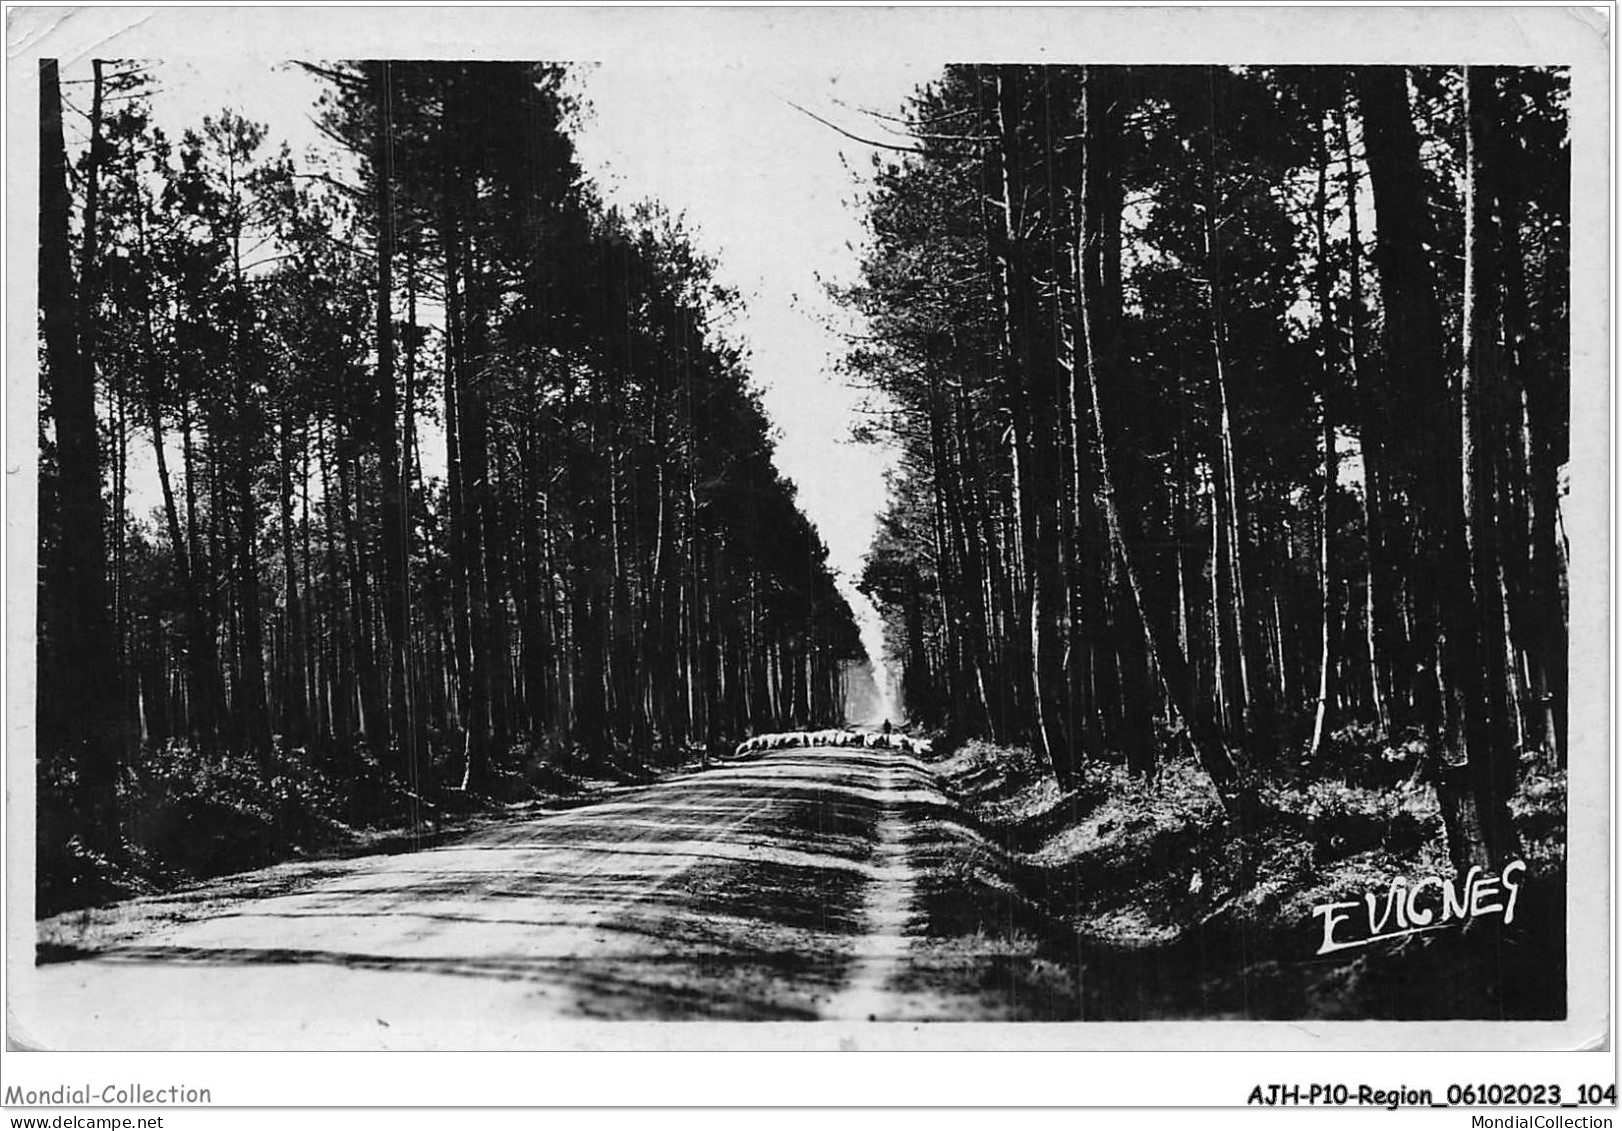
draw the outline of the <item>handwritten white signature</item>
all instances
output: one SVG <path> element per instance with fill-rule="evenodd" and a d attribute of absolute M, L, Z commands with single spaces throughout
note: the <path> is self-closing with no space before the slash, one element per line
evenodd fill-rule
<path fill-rule="evenodd" d="M 1393 879 L 1382 900 L 1380 892 L 1369 892 L 1362 901 L 1336 902 L 1314 906 L 1313 914 L 1322 918 L 1322 941 L 1316 955 L 1365 946 L 1386 939 L 1441 929 L 1453 922 L 1461 922 L 1500 912 L 1506 925 L 1513 922 L 1520 885 L 1516 877 L 1526 869 L 1525 861 L 1515 860 L 1496 874 L 1474 865 L 1457 888 L 1439 876 L 1426 876 L 1412 881 L 1402 878 Z M 1355 920 L 1351 910 L 1367 906 L 1367 933 L 1360 935 L 1361 919 Z M 1421 900 L 1421 895 L 1433 888 L 1439 895 Z"/>

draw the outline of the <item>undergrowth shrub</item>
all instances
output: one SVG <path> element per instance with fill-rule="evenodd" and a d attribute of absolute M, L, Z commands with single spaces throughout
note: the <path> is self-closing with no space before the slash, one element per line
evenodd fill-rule
<path fill-rule="evenodd" d="M 1440 810 L 1430 789 L 1371 788 L 1331 778 L 1294 786 L 1264 785 L 1258 794 L 1264 822 L 1296 834 L 1311 846 L 1314 862 L 1321 863 L 1377 848 L 1399 853 L 1412 852 L 1441 833 Z"/>
<path fill-rule="evenodd" d="M 1541 756 L 1523 760 L 1520 786 L 1510 805 L 1510 811 L 1521 837 L 1526 864 L 1533 874 L 1563 873 L 1566 865 L 1565 843 L 1567 832 L 1567 771 Z"/>
<path fill-rule="evenodd" d="M 1324 758 L 1299 769 L 1283 767 L 1255 782 L 1255 820 L 1243 830 L 1228 817 L 1201 767 L 1189 756 L 1170 757 L 1149 777 L 1136 776 L 1116 761 L 1083 761 L 1070 791 L 1062 793 L 1030 751 L 971 740 L 942 760 L 938 768 L 971 811 L 1004 846 L 1025 854 L 1051 892 L 1069 892 L 1062 916 L 1094 916 L 1137 905 L 1151 923 L 1191 922 L 1212 914 L 1236 915 L 1254 930 L 1299 931 L 1316 903 L 1378 889 L 1400 876 L 1451 875 L 1438 801 L 1428 785 L 1410 784 L 1424 748 L 1414 739 L 1391 745 L 1372 727 L 1345 727 L 1324 744 Z M 1563 868 L 1565 777 L 1555 767 L 1527 760 L 1512 811 L 1526 844 L 1527 865 L 1536 872 Z"/>
<path fill-rule="evenodd" d="M 1367 723 L 1353 723 L 1327 734 L 1316 756 L 1302 761 L 1298 766 L 1303 775 L 1315 778 L 1339 779 L 1353 785 L 1388 787 L 1397 785 L 1413 777 L 1427 750 L 1425 741 L 1418 732 L 1408 731 L 1389 737 L 1377 726 Z"/>
<path fill-rule="evenodd" d="M 145 752 L 125 774 L 119 798 L 126 839 L 185 876 L 203 877 L 260 866 L 282 857 L 290 846 L 307 843 L 327 832 L 345 814 L 344 798 L 324 775 L 295 759 L 275 754 L 262 763 L 238 754 L 206 754 L 187 744 L 172 742 Z"/>
<path fill-rule="evenodd" d="M 938 774 L 959 795 L 972 802 L 986 801 L 1005 796 L 1030 784 L 1039 777 L 1049 776 L 1028 747 L 1002 747 L 979 739 L 969 739 L 945 756 L 935 767 Z"/>
<path fill-rule="evenodd" d="M 78 834 L 77 779 L 66 759 L 44 757 L 38 766 L 36 911 L 41 915 L 146 891 L 172 881 L 204 878 L 260 867 L 340 839 L 354 825 L 377 825 L 409 811 L 410 803 L 385 781 L 375 765 L 353 753 L 341 765 L 318 765 L 302 751 L 277 752 L 260 761 L 238 753 L 205 752 L 185 742 L 171 741 L 145 749 L 126 766 L 117 784 L 120 860 L 112 860 L 88 848 Z"/>

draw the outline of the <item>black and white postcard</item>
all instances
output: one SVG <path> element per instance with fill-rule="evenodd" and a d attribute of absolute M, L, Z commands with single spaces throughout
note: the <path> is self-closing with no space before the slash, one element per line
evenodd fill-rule
<path fill-rule="evenodd" d="M 1608 423 L 1605 13 L 1576 8 L 1074 8 L 12 9 L 8 31 L 7 1041 L 14 1050 L 95 1051 L 1573 1049 L 1609 1033 Z M 204 1084 L 162 1081 L 177 1094 L 117 1102 L 210 1104 Z"/>

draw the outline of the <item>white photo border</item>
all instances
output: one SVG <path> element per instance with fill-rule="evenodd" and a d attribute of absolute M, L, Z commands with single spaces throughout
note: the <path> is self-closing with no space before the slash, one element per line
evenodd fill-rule
<path fill-rule="evenodd" d="M 1332 1071 L 1386 1079 L 1485 1079 L 1615 1081 L 1612 515 L 1613 210 L 1614 54 L 1610 9 L 1601 7 L 1314 4 L 1135 8 L 1092 5 L 978 7 L 754 6 L 261 7 L 187 6 L 8 8 L 6 65 L 5 696 L 6 1084 L 40 1085 L 85 1078 L 215 1081 L 216 1104 L 271 1105 L 598 1104 L 606 1097 L 637 1104 L 1236 1105 L 1236 1082 L 1322 1075 L 1321 1049 L 1360 1054 Z M 36 59 L 90 54 L 224 64 L 245 58 L 464 57 L 581 61 L 701 52 L 718 66 L 792 52 L 805 57 L 1002 61 L 1352 63 L 1564 65 L 1571 69 L 1572 207 L 1571 492 L 1564 512 L 1570 539 L 1571 732 L 1568 862 L 1568 1020 L 1561 1022 L 1240 1022 L 875 1025 L 674 1022 L 547 1024 L 536 1029 L 533 1053 L 23 1053 L 11 1007 L 33 970 L 33 752 L 36 447 Z M 454 1071 L 418 1069 L 421 1056 L 454 1061 Z M 851 1049 L 888 1052 L 879 1058 L 820 1055 Z"/>

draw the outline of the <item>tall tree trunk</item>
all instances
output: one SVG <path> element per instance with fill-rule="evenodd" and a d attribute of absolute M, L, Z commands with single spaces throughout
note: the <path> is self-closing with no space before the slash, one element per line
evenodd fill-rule
<path fill-rule="evenodd" d="M 158 349 L 151 289 L 142 288 L 141 332 L 144 357 L 146 411 L 168 534 L 185 601 L 183 630 L 186 642 L 187 724 L 191 740 L 211 749 L 217 739 L 217 729 L 224 710 L 212 625 L 206 612 L 193 556 L 194 544 L 183 532 L 170 470 L 163 426 L 162 396 L 167 384 L 162 355 Z M 143 256 L 148 250 L 144 212 L 137 210 L 138 232 Z"/>
<path fill-rule="evenodd" d="M 69 197 L 57 60 L 40 61 L 39 196 L 39 295 L 47 384 L 55 444 L 57 541 L 44 563 L 47 597 L 41 608 L 39 717 L 41 748 L 63 751 L 77 769 L 81 823 L 77 831 L 93 848 L 121 857 L 116 788 L 121 748 L 119 706 L 112 624 L 109 617 L 93 348 L 82 352 L 82 343 L 95 337 L 85 292 L 75 296 L 69 253 Z M 85 266 L 91 279 L 95 270 L 95 225 L 87 207 Z M 99 80 L 91 125 L 93 154 L 100 153 Z M 89 183 L 96 181 L 93 157 Z"/>
<path fill-rule="evenodd" d="M 1101 413 L 1099 392 L 1103 359 L 1115 357 L 1114 341 L 1121 302 L 1118 267 L 1106 261 L 1118 253 L 1118 245 L 1101 241 L 1083 247 L 1079 310 L 1087 380 L 1083 388 L 1100 506 L 1112 550 L 1120 564 L 1133 614 L 1169 704 L 1182 721 L 1188 741 L 1230 813 L 1242 817 L 1247 811 L 1237 765 L 1199 700 L 1186 657 L 1178 646 L 1173 629 L 1153 614 L 1134 554 L 1125 538 L 1115 494 L 1107 429 Z M 1088 230 L 1088 213 L 1118 198 L 1110 181 L 1117 173 L 1099 157 L 1108 152 L 1119 125 L 1099 91 L 1095 67 L 1083 69 L 1082 97 L 1086 128 L 1081 195 L 1082 231 Z"/>
<path fill-rule="evenodd" d="M 1364 108 L 1366 145 L 1375 197 L 1387 372 L 1404 368 L 1408 379 L 1384 390 L 1389 410 L 1412 431 L 1396 440 L 1412 456 L 1404 470 L 1420 552 L 1411 564 L 1413 623 L 1408 638 L 1425 661 L 1418 683 L 1420 715 L 1431 735 L 1432 768 L 1454 865 L 1461 875 L 1473 864 L 1500 865 L 1514 849 L 1503 783 L 1514 776 L 1514 753 L 1498 749 L 1501 732 L 1499 627 L 1484 636 L 1483 626 L 1502 624 L 1490 519 L 1492 483 L 1482 383 L 1496 364 L 1494 299 L 1482 299 L 1493 287 L 1493 225 L 1479 161 L 1491 110 L 1481 74 L 1467 76 L 1465 369 L 1458 390 L 1450 388 L 1442 345 L 1442 325 L 1429 258 L 1430 206 L 1401 68 L 1359 68 L 1359 89 Z M 1456 736 L 1463 750 L 1440 754 L 1443 735 Z"/>
<path fill-rule="evenodd" d="M 1241 736 L 1249 738 L 1254 730 L 1252 685 L 1246 633 L 1247 622 L 1241 508 L 1226 364 L 1227 339 L 1222 258 L 1217 216 L 1221 203 L 1218 186 L 1214 68 L 1207 66 L 1205 195 L 1202 224 L 1209 302 L 1209 338 L 1217 403 L 1216 500 L 1220 578 L 1219 594 L 1227 596 L 1212 613 L 1219 651 L 1226 645 L 1231 685 L 1226 694 L 1237 712 L 1233 722 Z"/>
<path fill-rule="evenodd" d="M 449 637 L 453 659 L 455 717 L 464 732 L 464 780 L 482 775 L 482 719 L 472 693 L 470 603 L 468 598 L 464 526 L 466 513 L 460 439 L 462 410 L 460 399 L 463 341 L 463 304 L 460 268 L 460 236 L 448 207 L 441 219 L 445 270 L 444 425 L 447 450 L 447 571 L 449 575 L 450 632 Z M 450 199 L 448 175 L 446 199 Z"/>
<path fill-rule="evenodd" d="M 364 442 L 346 433 L 340 425 L 335 441 L 338 478 L 338 509 L 343 525 L 343 546 L 349 591 L 345 633 L 351 643 L 362 730 L 373 758 L 386 766 L 387 740 L 386 697 L 377 657 L 377 628 L 374 616 L 374 583 L 368 572 L 362 510 L 367 493 L 360 488 L 360 456 Z"/>
<path fill-rule="evenodd" d="M 371 62 L 371 96 L 379 114 L 372 157 L 372 170 L 377 229 L 376 252 L 376 411 L 372 439 L 378 453 L 381 501 L 382 581 L 380 597 L 388 652 L 389 737 L 399 748 L 389 767 L 402 776 L 412 777 L 413 755 L 408 662 L 410 611 L 406 579 L 408 555 L 396 377 L 396 345 L 392 306 L 396 229 L 394 195 L 394 121 L 392 67 L 388 61 Z"/>
<path fill-rule="evenodd" d="M 1395 721 L 1419 723 L 1438 744 L 1444 710 L 1438 682 L 1439 642 L 1445 638 L 1438 612 L 1444 578 L 1455 577 L 1457 520 L 1449 520 L 1449 499 L 1458 496 L 1457 415 L 1445 368 L 1441 316 L 1428 249 L 1434 241 L 1429 202 L 1403 67 L 1360 67 L 1355 72 L 1363 116 L 1365 150 L 1374 196 L 1376 225 L 1375 261 L 1380 283 L 1384 361 L 1379 388 L 1371 389 L 1374 415 L 1383 422 L 1381 439 L 1364 453 L 1371 480 L 1384 495 L 1375 511 L 1388 568 L 1387 588 L 1405 581 L 1409 596 L 1406 627 L 1386 632 L 1394 679 L 1401 689 L 1393 712 L 1407 700 L 1413 713 Z M 1408 495 L 1409 553 L 1399 552 L 1394 524 L 1402 493 Z"/>
<path fill-rule="evenodd" d="M 423 676 L 427 659 L 417 653 L 416 645 L 426 637 L 411 617 L 411 593 L 410 563 L 413 523 L 413 489 L 420 489 L 417 417 L 417 356 L 419 341 L 418 304 L 418 260 L 421 250 L 419 230 L 407 240 L 406 291 L 407 295 L 406 326 L 407 341 L 404 356 L 404 408 L 400 434 L 402 518 L 400 557 L 402 597 L 405 606 L 400 629 L 406 643 L 404 661 L 407 723 L 403 738 L 407 763 L 413 782 L 429 763 L 427 740 L 427 696 Z"/>
<path fill-rule="evenodd" d="M 452 450 L 451 542 L 452 570 L 458 586 L 458 648 L 465 666 L 461 689 L 463 703 L 465 736 L 463 789 L 482 789 L 488 769 L 489 704 L 483 628 L 485 604 L 480 527 L 483 484 L 479 482 L 478 455 L 468 450 L 481 424 L 470 371 L 477 350 L 473 329 L 479 314 L 467 308 L 475 303 L 472 265 L 467 261 L 465 239 L 447 204 L 442 229 L 447 265 L 447 327 L 449 339 L 446 352 L 448 415 L 455 414 L 447 429 L 454 435 Z"/>
<path fill-rule="evenodd" d="M 1319 584 L 1319 633 L 1320 639 L 1317 698 L 1309 756 L 1315 759 L 1320 751 L 1329 710 L 1332 682 L 1332 629 L 1334 610 L 1334 592 L 1331 562 L 1332 503 L 1338 477 L 1335 434 L 1331 410 L 1332 390 L 1338 351 L 1336 319 L 1333 312 L 1327 227 L 1329 154 L 1325 137 L 1326 123 L 1319 122 L 1317 149 L 1317 188 L 1314 215 L 1316 243 L 1316 297 L 1319 310 L 1320 358 L 1319 416 L 1323 457 L 1320 493 L 1318 562 Z M 1349 210 L 1355 211 L 1355 200 L 1348 202 Z"/>
<path fill-rule="evenodd" d="M 258 435 L 257 391 L 251 389 L 248 356 L 252 311 L 241 255 L 243 208 L 240 198 L 232 198 L 231 267 L 236 309 L 232 324 L 231 378 L 233 385 L 233 414 L 237 437 L 231 460 L 232 486 L 235 496 L 234 560 L 240 642 L 241 678 L 237 708 L 245 749 L 262 762 L 269 758 L 272 746 L 263 641 L 258 558 L 259 513 L 255 496 L 253 448 Z"/>
<path fill-rule="evenodd" d="M 1545 343 L 1552 335 L 1562 353 L 1566 342 L 1559 326 L 1546 328 L 1541 341 L 1535 331 L 1526 271 L 1528 245 L 1522 229 L 1528 214 L 1526 187 L 1530 169 L 1548 175 L 1523 140 L 1510 130 L 1503 130 L 1493 150 L 1492 183 L 1499 202 L 1504 338 L 1509 355 L 1505 391 L 1497 400 L 1517 422 L 1504 421 L 1503 451 L 1520 457 L 1510 483 L 1520 485 L 1512 526 L 1524 543 L 1517 548 L 1507 534 L 1499 540 L 1507 574 L 1512 576 L 1511 622 L 1527 668 L 1529 701 L 1524 708 L 1529 741 L 1563 763 L 1566 696 L 1567 620 L 1561 597 L 1555 517 L 1558 506 L 1558 462 L 1552 434 L 1561 431 L 1567 422 L 1558 418 L 1559 389 L 1569 393 L 1569 378 L 1552 363 Z M 1500 104 L 1514 105 L 1516 70 L 1501 70 Z M 1554 256 L 1545 251 L 1544 275 L 1563 278 L 1564 249 Z M 1565 160 L 1564 149 L 1552 157 Z"/>
<path fill-rule="evenodd" d="M 1390 627 L 1395 618 L 1390 608 L 1394 595 L 1387 583 L 1389 573 L 1382 539 L 1381 486 L 1384 458 L 1379 450 L 1378 405 L 1368 374 L 1363 370 L 1364 338 L 1363 250 L 1360 231 L 1359 185 L 1350 138 L 1349 115 L 1344 94 L 1338 109 L 1341 145 L 1344 156 L 1344 192 L 1347 203 L 1349 300 L 1347 313 L 1349 344 L 1347 364 L 1358 397 L 1360 450 L 1363 462 L 1365 579 L 1364 630 L 1367 650 L 1369 690 L 1381 731 L 1389 735 L 1391 728 L 1389 693 L 1391 683 L 1387 662 Z"/>
<path fill-rule="evenodd" d="M 1469 780 L 1488 861 L 1499 868 L 1516 856 L 1519 847 L 1507 806 L 1516 785 L 1517 754 L 1508 729 L 1509 691 L 1495 503 L 1495 438 L 1500 431 L 1492 419 L 1497 386 L 1503 379 L 1503 351 L 1498 337 L 1502 280 L 1499 265 L 1499 231 L 1492 192 L 1494 132 L 1499 114 L 1494 68 L 1465 67 L 1465 91 L 1467 172 L 1465 206 L 1464 364 L 1461 385 L 1462 449 L 1461 456 L 1463 520 L 1468 559 L 1477 675 L 1467 683 L 1465 701 Z"/>
<path fill-rule="evenodd" d="M 303 603 L 301 599 L 293 523 L 293 417 L 291 406 L 284 401 L 278 432 L 278 497 L 284 580 L 284 619 L 287 642 L 281 674 L 284 699 L 283 735 L 288 748 L 303 746 L 308 740 L 308 709 L 305 697 L 304 673 L 306 648 Z"/>
<path fill-rule="evenodd" d="M 458 376 L 458 424 L 462 469 L 463 524 L 461 542 L 468 593 L 472 694 L 477 707 L 469 716 L 477 719 L 477 742 L 469 747 L 468 765 L 476 768 L 465 777 L 468 789 L 481 784 L 494 749 L 495 696 L 489 576 L 486 551 L 491 494 L 485 390 L 478 368 L 486 353 L 486 308 L 481 270 L 470 254 L 464 262 L 466 286 L 463 317 L 463 339 Z"/>
<path fill-rule="evenodd" d="M 316 643 L 320 638 L 320 619 L 319 599 L 313 583 L 312 534 L 310 519 L 311 451 L 311 424 L 306 418 L 300 430 L 300 561 L 302 577 L 304 649 L 302 679 L 312 738 L 324 746 L 331 733 L 330 721 L 320 705 L 321 670 L 320 653 Z"/>
<path fill-rule="evenodd" d="M 1031 736 L 1036 755 L 1051 765 L 1063 786 L 1073 777 L 1073 752 L 1063 732 L 1059 689 L 1062 679 L 1057 628 L 1064 590 L 1057 578 L 1056 508 L 1051 503 L 1049 446 L 1038 432 L 1043 427 L 1033 411 L 1032 394 L 1037 385 L 1030 269 L 1021 232 L 1023 188 L 1021 147 L 1017 127 L 1020 105 L 1020 67 L 1010 66 L 996 68 L 994 112 L 998 141 L 993 148 L 997 171 L 999 224 L 992 235 L 997 264 L 1002 341 L 1003 387 L 1011 418 L 1010 451 L 1014 474 L 1016 536 L 1027 602 L 1019 620 L 1028 642 L 1029 692 L 1033 718 Z"/>

